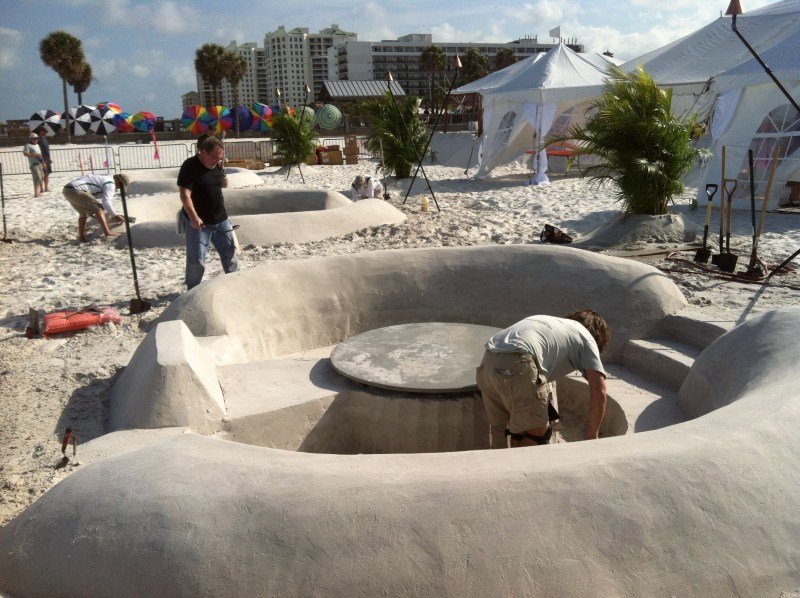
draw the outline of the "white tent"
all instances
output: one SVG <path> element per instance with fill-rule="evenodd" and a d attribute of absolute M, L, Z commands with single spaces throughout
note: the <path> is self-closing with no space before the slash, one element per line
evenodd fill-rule
<path fill-rule="evenodd" d="M 694 170 L 686 179 L 687 184 L 699 186 L 699 199 L 705 200 L 704 183 L 720 184 L 723 176 L 721 162 L 722 146 L 726 148 L 726 178 L 738 178 L 736 199 L 750 201 L 748 150 L 753 149 L 756 195 L 764 197 L 772 154 L 775 147 L 781 148 L 773 189 L 771 205 L 775 205 L 786 196 L 785 182 L 800 165 L 800 116 L 732 29 L 732 17 L 721 17 L 692 34 L 622 65 L 623 70 L 630 71 L 641 65 L 660 85 L 673 89 L 673 110 L 679 114 L 696 113 L 702 119 L 710 116 L 711 126 L 701 142 L 713 152 L 713 160 Z M 800 96 L 800 0 L 784 0 L 736 17 L 737 29 L 767 64 L 796 101 Z"/>
<path fill-rule="evenodd" d="M 566 45 L 558 44 L 545 54 L 535 55 L 479 80 L 454 90 L 453 94 L 478 93 L 482 96 L 483 109 L 483 134 L 479 156 L 479 167 L 474 178 L 483 178 L 495 167 L 523 157 L 526 151 L 536 151 L 536 177 L 531 181 L 536 184 L 547 183 L 547 156 L 543 148 L 544 140 L 548 135 L 567 131 L 574 115 L 581 115 L 590 100 L 602 93 L 606 71 L 569 49 Z"/>

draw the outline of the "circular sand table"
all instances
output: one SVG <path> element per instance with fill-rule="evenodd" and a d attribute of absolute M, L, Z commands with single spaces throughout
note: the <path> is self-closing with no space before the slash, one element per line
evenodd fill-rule
<path fill-rule="evenodd" d="M 800 442 L 795 431 L 800 409 L 795 343 L 800 330 L 800 308 L 789 308 L 753 318 L 711 344 L 697 359 L 680 392 L 681 405 L 697 419 L 656 431 L 599 440 L 502 451 L 353 455 L 309 454 L 246 445 L 188 433 L 86 466 L 60 483 L 0 531 L 0 588 L 14 595 L 255 595 L 304 596 L 403 595 L 681 596 L 774 595 L 796 586 L 800 560 L 798 508 Z M 625 341 L 650 335 L 665 316 L 681 308 L 684 301 L 670 280 L 646 265 L 566 248 L 508 246 L 383 252 L 281 263 L 215 279 L 177 298 L 120 375 L 109 406 L 114 428 L 178 425 L 221 425 L 226 413 L 214 414 L 220 385 L 195 338 L 228 343 L 253 363 L 333 343 L 381 326 L 424 321 L 454 321 L 501 327 L 532 313 L 559 314 L 589 304 L 605 315 L 615 332 L 608 359 L 618 358 Z M 391 424 L 402 430 L 405 421 L 400 414 Z"/>

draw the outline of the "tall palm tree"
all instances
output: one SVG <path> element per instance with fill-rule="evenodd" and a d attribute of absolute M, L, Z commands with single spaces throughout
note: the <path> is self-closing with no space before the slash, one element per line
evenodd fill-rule
<path fill-rule="evenodd" d="M 77 94 L 78 100 L 78 105 L 83 105 L 82 97 L 82 93 L 88 89 L 92 81 L 94 80 L 91 66 L 87 63 L 83 63 L 82 67 L 76 75 L 68 81 L 73 86 L 73 91 Z"/>
<path fill-rule="evenodd" d="M 469 48 L 466 52 L 462 62 L 463 66 L 462 75 L 467 83 L 477 80 L 485 76 L 489 73 L 489 58 L 476 48 Z"/>
<path fill-rule="evenodd" d="M 502 48 L 497 51 L 495 62 L 496 62 L 496 70 L 501 70 L 517 62 L 516 54 L 513 49 L 509 48 Z"/>
<path fill-rule="evenodd" d="M 238 138 L 240 132 L 239 117 L 239 102 L 238 87 L 241 80 L 247 72 L 247 62 L 244 57 L 232 51 L 226 51 L 224 58 L 224 68 L 225 78 L 228 82 L 231 88 L 234 102 L 236 134 Z"/>
<path fill-rule="evenodd" d="M 708 155 L 707 150 L 699 150 L 691 144 L 691 135 L 696 123 L 695 115 L 680 118 L 671 111 L 672 92 L 668 89 L 661 89 L 655 81 L 641 66 L 635 72 L 627 73 L 613 65 L 606 80 L 604 93 L 592 103 L 587 124 L 573 126 L 568 134 L 556 140 L 577 140 L 582 154 L 593 154 L 601 159 L 601 163 L 589 167 L 585 172 L 598 184 L 615 183 L 617 200 L 622 203 L 625 214 L 663 215 L 667 213 L 669 200 L 684 191 L 683 177 L 698 159 Z"/>
<path fill-rule="evenodd" d="M 220 96 L 220 86 L 223 79 L 225 79 L 225 58 L 226 52 L 224 48 L 218 44 L 208 43 L 196 50 L 194 65 L 196 71 L 204 81 L 212 87 L 214 97 L 213 98 L 214 103 L 218 105 L 221 103 Z"/>
<path fill-rule="evenodd" d="M 57 73 L 62 81 L 62 86 L 64 106 L 64 116 L 66 120 L 67 140 L 71 143 L 67 89 L 67 82 L 75 77 L 77 73 L 84 63 L 84 55 L 81 40 L 64 31 L 54 31 L 40 41 L 39 45 L 40 59 Z"/>
<path fill-rule="evenodd" d="M 432 45 L 425 48 L 421 54 L 420 59 L 420 65 L 423 70 L 429 72 L 429 100 L 430 108 L 434 108 L 435 105 L 433 96 L 434 80 L 437 74 L 445 72 L 447 65 L 447 59 L 444 51 L 440 46 Z"/>

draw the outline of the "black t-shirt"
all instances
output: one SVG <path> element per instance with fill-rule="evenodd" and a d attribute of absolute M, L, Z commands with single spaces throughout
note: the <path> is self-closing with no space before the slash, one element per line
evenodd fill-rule
<path fill-rule="evenodd" d="M 177 181 L 179 187 L 189 189 L 195 210 L 203 223 L 208 225 L 217 224 L 227 219 L 222 189 L 224 175 L 222 170 L 216 167 L 207 168 L 203 165 L 198 156 L 194 156 L 184 161 L 180 169 Z"/>

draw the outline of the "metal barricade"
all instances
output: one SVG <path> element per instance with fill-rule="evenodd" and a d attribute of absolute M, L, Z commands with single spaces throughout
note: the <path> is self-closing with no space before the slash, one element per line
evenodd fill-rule
<path fill-rule="evenodd" d="M 181 142 L 181 144 L 159 144 L 157 158 L 154 145 L 150 144 L 125 145 L 117 147 L 118 155 L 118 163 L 120 170 L 153 169 L 179 167 L 193 152 L 193 148 Z"/>
<path fill-rule="evenodd" d="M 52 172 L 62 172 L 101 173 L 114 173 L 116 169 L 116 157 L 112 148 L 104 146 L 97 147 L 93 146 L 82 146 L 78 148 L 50 148 Z"/>
<path fill-rule="evenodd" d="M 6 151 L 0 152 L 0 163 L 2 163 L 4 175 L 11 175 L 30 174 L 30 169 L 27 157 L 25 157 L 20 149 L 12 151 Z"/>

